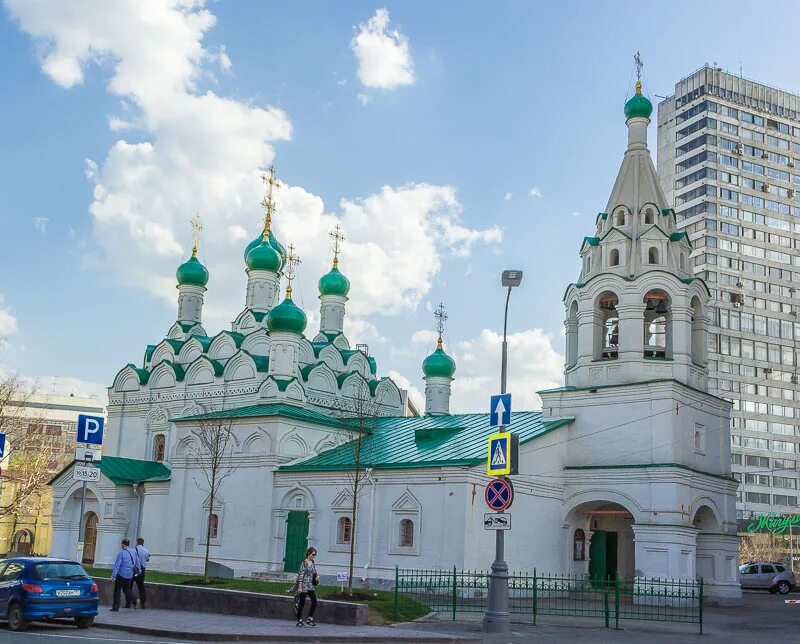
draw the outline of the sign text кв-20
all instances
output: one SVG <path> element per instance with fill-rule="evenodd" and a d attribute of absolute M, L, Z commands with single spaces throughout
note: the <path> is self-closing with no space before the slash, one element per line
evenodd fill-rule
<path fill-rule="evenodd" d="M 783 516 L 772 513 L 764 515 L 753 515 L 753 521 L 747 527 L 747 532 L 752 533 L 759 532 L 764 529 L 775 535 L 779 535 L 785 532 L 791 526 L 800 524 L 800 514 L 796 514 Z"/>

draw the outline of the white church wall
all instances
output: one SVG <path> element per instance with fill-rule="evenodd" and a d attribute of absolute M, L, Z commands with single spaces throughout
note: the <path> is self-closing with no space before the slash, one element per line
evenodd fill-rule
<path fill-rule="evenodd" d="M 729 404 L 715 397 L 670 381 L 663 381 L 608 388 L 601 387 L 572 391 L 542 392 L 544 417 L 573 416 L 577 419 L 570 429 L 567 457 L 568 465 L 610 465 L 664 463 L 678 463 L 717 474 L 730 473 L 730 448 L 726 439 Z M 699 432 L 699 442 L 696 448 L 695 431 Z"/>

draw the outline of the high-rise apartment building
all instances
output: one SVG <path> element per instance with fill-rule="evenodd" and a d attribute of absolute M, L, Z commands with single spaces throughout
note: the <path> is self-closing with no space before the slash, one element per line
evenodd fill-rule
<path fill-rule="evenodd" d="M 675 93 L 658 104 L 658 173 L 668 201 L 674 204 L 679 229 L 686 231 L 694 247 L 691 256 L 694 272 L 703 277 L 713 294 L 712 322 L 709 337 L 709 390 L 733 401 L 732 470 L 741 483 L 736 506 L 741 519 L 753 513 L 788 512 L 798 505 L 798 464 L 800 460 L 800 387 L 798 383 L 798 344 L 800 340 L 800 110 L 800 97 L 707 65 L 675 84 Z"/>

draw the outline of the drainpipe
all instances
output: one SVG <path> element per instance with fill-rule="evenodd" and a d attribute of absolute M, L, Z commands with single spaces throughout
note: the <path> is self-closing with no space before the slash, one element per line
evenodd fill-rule
<path fill-rule="evenodd" d="M 143 497 L 139 494 L 138 489 L 139 484 L 135 482 L 132 486 L 133 493 L 135 494 L 138 500 L 137 509 L 135 528 L 136 528 L 132 537 L 133 541 L 137 538 L 141 523 L 141 519 L 143 507 Z"/>
<path fill-rule="evenodd" d="M 367 562 L 364 567 L 364 573 L 361 579 L 362 583 L 366 581 L 368 573 L 368 569 L 372 566 L 373 538 L 375 524 L 374 517 L 375 507 L 376 485 L 376 481 L 373 477 L 373 468 L 369 468 L 367 476 L 372 484 L 371 499 L 371 509 L 370 516 L 371 522 L 369 534 L 368 549 L 368 557 Z"/>

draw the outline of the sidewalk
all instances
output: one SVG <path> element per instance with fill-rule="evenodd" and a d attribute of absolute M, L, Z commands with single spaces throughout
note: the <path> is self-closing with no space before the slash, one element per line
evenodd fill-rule
<path fill-rule="evenodd" d="M 480 640 L 448 633 L 430 633 L 423 629 L 411 631 L 392 627 L 360 626 L 345 626 L 321 624 L 313 628 L 297 628 L 293 619 L 279 620 L 182 611 L 156 609 L 138 610 L 122 609 L 118 612 L 111 612 L 103 605 L 95 621 L 95 627 L 140 634 L 198 641 L 232 642 L 236 641 L 265 642 L 351 642 L 355 643 L 406 642 L 424 642 L 433 644 L 460 643 Z"/>

